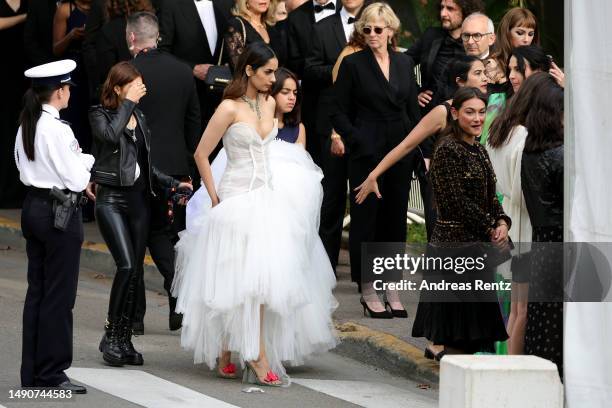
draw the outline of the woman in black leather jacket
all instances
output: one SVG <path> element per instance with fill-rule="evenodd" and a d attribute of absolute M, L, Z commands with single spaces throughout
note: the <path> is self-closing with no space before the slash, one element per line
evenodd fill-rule
<path fill-rule="evenodd" d="M 142 355 L 135 350 L 131 341 L 131 321 L 134 315 L 137 282 L 142 276 L 150 216 L 149 195 L 163 194 L 164 189 L 179 188 L 191 188 L 190 183 L 182 183 L 161 173 L 150 163 L 150 134 L 144 115 L 135 107 L 147 91 L 139 72 L 130 62 L 122 62 L 113 66 L 103 86 L 100 105 L 92 108 L 89 114 L 93 137 L 93 150 L 96 161 L 92 170 L 92 178 L 96 185 L 96 218 L 103 237 L 118 267 L 111 290 L 105 333 L 100 344 L 100 350 L 106 363 L 115 366 L 144 364 Z"/>
<path fill-rule="evenodd" d="M 553 76 L 549 76 L 548 81 L 540 90 L 532 102 L 531 108 L 526 118 L 526 126 L 529 132 L 524 145 L 521 167 L 521 182 L 526 206 L 532 226 L 532 239 L 533 243 L 530 270 L 531 274 L 530 281 L 528 313 L 525 337 L 525 353 L 542 357 L 556 363 L 561 377 L 563 376 L 563 263 L 563 183 L 564 166 L 563 159 L 563 90 L 557 83 Z"/>

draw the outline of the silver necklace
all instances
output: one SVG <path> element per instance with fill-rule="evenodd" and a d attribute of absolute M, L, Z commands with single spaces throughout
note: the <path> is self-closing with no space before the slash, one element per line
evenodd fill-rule
<path fill-rule="evenodd" d="M 249 105 L 250 109 L 256 113 L 258 120 L 261 120 L 261 113 L 259 103 L 259 94 L 257 94 L 254 102 L 251 98 L 249 98 L 245 95 L 244 95 L 240 98 Z"/>

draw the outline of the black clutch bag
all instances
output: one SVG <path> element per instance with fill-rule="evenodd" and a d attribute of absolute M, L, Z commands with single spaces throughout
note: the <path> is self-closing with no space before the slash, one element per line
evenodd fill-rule
<path fill-rule="evenodd" d="M 214 65 L 210 67 L 204 80 L 210 91 L 222 93 L 227 85 L 232 81 L 232 73 L 230 67 L 226 64 L 222 66 L 222 60 L 224 49 L 224 39 L 221 45 L 221 49 L 217 65 Z M 243 42 L 243 47 L 246 46 L 246 28 L 242 20 L 236 17 L 242 26 Z"/>
<path fill-rule="evenodd" d="M 209 68 L 207 75 L 205 78 L 205 82 L 208 87 L 210 91 L 216 91 L 222 93 L 227 85 L 228 85 L 232 78 L 232 74 L 229 66 L 225 65 L 214 65 Z"/>

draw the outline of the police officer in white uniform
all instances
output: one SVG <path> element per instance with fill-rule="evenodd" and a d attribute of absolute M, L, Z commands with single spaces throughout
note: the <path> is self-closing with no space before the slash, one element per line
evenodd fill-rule
<path fill-rule="evenodd" d="M 23 339 L 21 381 L 23 387 L 55 387 L 75 393 L 86 393 L 85 387 L 71 383 L 64 371 L 71 366 L 73 349 L 73 324 L 72 311 L 75 301 L 77 288 L 81 245 L 83 241 L 82 217 L 80 207 L 83 203 L 82 194 L 90 179 L 90 170 L 94 162 L 93 156 L 82 153 L 69 124 L 59 119 L 59 111 L 67 107 L 70 96 L 70 73 L 77 67 L 73 60 L 63 60 L 42 65 L 26 70 L 25 76 L 32 79 L 32 86 L 26 92 L 15 144 L 15 159 L 20 175 L 20 179 L 29 189 L 23 204 L 21 224 L 26 243 L 28 262 L 28 285 L 23 314 Z M 54 187 L 58 189 L 52 198 L 51 193 Z"/>

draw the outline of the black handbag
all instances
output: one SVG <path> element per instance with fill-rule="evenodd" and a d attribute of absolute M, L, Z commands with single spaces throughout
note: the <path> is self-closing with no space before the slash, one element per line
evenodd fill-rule
<path fill-rule="evenodd" d="M 232 79 L 232 73 L 230 67 L 226 64 L 222 66 L 222 60 L 224 49 L 224 39 L 221 45 L 221 49 L 217 65 L 214 65 L 210 67 L 204 80 L 209 89 L 214 92 L 222 93 Z M 243 47 L 246 46 L 246 29 L 241 19 L 237 18 L 241 23 L 243 31 Z"/>

